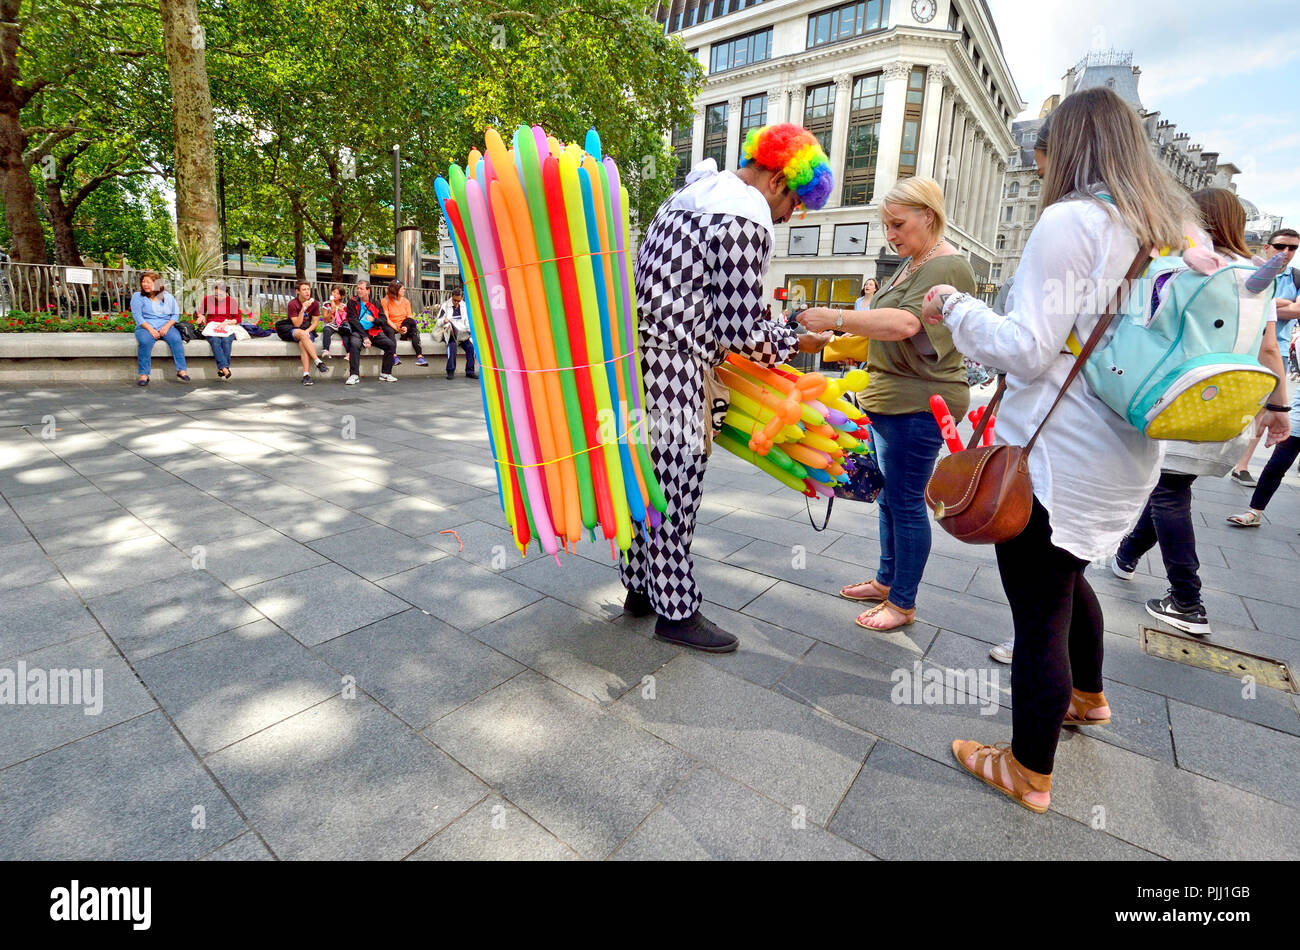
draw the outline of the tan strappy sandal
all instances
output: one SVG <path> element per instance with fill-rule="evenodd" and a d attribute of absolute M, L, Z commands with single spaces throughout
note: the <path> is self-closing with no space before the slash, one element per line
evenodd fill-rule
<path fill-rule="evenodd" d="M 1046 812 L 1049 806 L 1036 805 L 1025 800 L 1024 795 L 1030 792 L 1051 793 L 1052 775 L 1033 772 L 1019 763 L 1011 752 L 1009 743 L 999 743 L 993 746 L 981 744 L 972 740 L 954 740 L 952 746 L 953 754 L 962 768 L 988 785 L 1000 791 L 1025 808 L 1039 814 Z M 1005 778 L 1011 782 L 1011 788 L 1006 787 L 996 780 L 991 780 L 984 775 L 984 766 L 991 756 L 994 760 L 992 770 L 994 778 Z M 968 766 L 965 761 L 973 752 L 975 756 L 974 767 Z"/>
<path fill-rule="evenodd" d="M 1086 726 L 1105 725 L 1111 722 L 1110 716 L 1103 718 L 1088 718 L 1088 713 L 1095 709 L 1109 706 L 1103 692 L 1086 692 L 1075 689 L 1072 693 L 1070 706 L 1063 721 L 1063 725 Z"/>
<path fill-rule="evenodd" d="M 916 609 L 904 609 L 885 599 L 875 607 L 859 615 L 856 619 L 856 624 L 862 628 L 878 632 L 885 632 L 910 625 L 915 621 Z M 881 612 L 887 608 L 892 609 L 903 616 L 904 620 L 887 627 L 876 627 L 863 621 Z"/>
<path fill-rule="evenodd" d="M 880 584 L 876 579 L 845 586 L 839 592 L 840 597 L 856 602 L 869 601 L 880 601 L 887 600 L 891 587 Z M 866 596 L 852 596 L 847 592 L 853 588 L 870 586 L 876 591 Z"/>

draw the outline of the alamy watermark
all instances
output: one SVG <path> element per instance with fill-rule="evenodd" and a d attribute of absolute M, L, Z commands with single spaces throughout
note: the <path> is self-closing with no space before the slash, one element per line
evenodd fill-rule
<path fill-rule="evenodd" d="M 920 661 L 915 661 L 910 669 L 898 668 L 892 672 L 890 678 L 894 685 L 890 693 L 891 702 L 897 705 L 978 705 L 981 715 L 994 715 L 999 707 L 1000 675 L 997 669 L 974 669 L 958 670 L 924 667 Z"/>
<path fill-rule="evenodd" d="M 76 669 L 28 667 L 21 659 L 14 668 L 0 667 L 0 705 L 81 705 L 86 716 L 98 716 L 103 710 L 103 669 Z"/>

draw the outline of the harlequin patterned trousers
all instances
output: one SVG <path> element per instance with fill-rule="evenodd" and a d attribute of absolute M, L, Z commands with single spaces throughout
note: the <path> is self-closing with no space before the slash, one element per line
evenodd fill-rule
<path fill-rule="evenodd" d="M 657 614 L 669 620 L 686 620 L 699 609 L 702 598 L 693 576 L 690 553 L 707 461 L 700 435 L 703 427 L 699 421 L 703 398 L 700 363 L 690 354 L 666 349 L 644 348 L 643 366 L 651 457 L 655 474 L 667 500 L 667 509 L 658 531 L 650 531 L 648 540 L 635 533 L 625 562 L 619 570 L 625 588 L 646 592 Z M 699 428 L 691 432 L 691 421 Z"/>

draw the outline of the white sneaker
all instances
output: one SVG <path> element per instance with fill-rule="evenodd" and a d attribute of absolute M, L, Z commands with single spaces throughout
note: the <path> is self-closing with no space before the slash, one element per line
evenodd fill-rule
<path fill-rule="evenodd" d="M 378 380 L 384 382 L 396 382 L 397 378 L 391 374 L 381 374 L 378 376 Z"/>
<path fill-rule="evenodd" d="M 356 385 L 360 379 L 358 375 L 351 375 L 345 380 L 345 385 Z"/>
<path fill-rule="evenodd" d="M 1009 664 L 1012 662 L 1014 641 L 1008 641 L 992 647 L 989 653 L 990 658 L 1000 663 Z"/>
<path fill-rule="evenodd" d="M 1112 558 L 1110 564 L 1111 571 L 1114 576 L 1123 580 L 1131 580 L 1136 572 L 1136 563 L 1132 565 L 1127 565 L 1120 561 L 1117 553 Z"/>

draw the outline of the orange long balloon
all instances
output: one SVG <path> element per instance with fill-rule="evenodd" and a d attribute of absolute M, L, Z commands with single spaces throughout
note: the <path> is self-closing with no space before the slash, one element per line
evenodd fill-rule
<path fill-rule="evenodd" d="M 491 181 L 489 191 L 494 223 L 501 248 L 514 316 L 526 369 L 533 370 L 540 368 L 537 343 L 528 309 L 525 285 L 518 263 L 518 253 L 514 230 L 500 178 Z M 547 409 L 548 394 L 544 379 L 547 373 L 525 372 L 534 412 L 534 425 L 543 459 L 542 470 L 545 477 L 552 522 L 557 532 L 562 531 L 564 490 L 558 467 L 553 463 L 561 456 Z"/>

